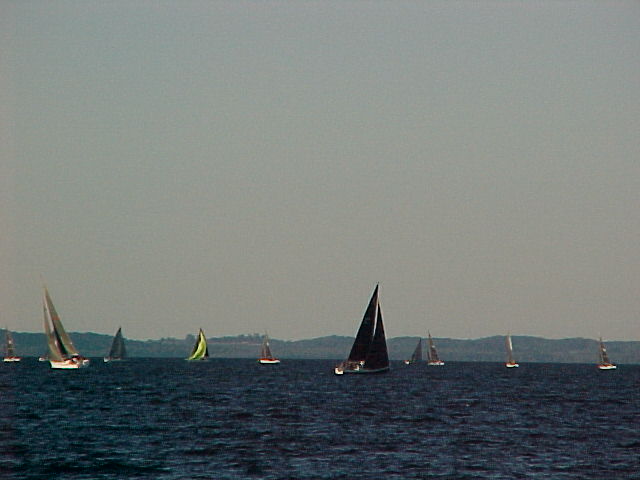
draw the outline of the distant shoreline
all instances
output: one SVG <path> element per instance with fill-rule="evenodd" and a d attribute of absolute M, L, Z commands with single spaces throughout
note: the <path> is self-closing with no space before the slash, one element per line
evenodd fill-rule
<path fill-rule="evenodd" d="M 553 363 L 596 363 L 598 358 L 597 339 L 578 338 L 550 339 L 540 337 L 512 335 L 515 357 L 518 362 Z M 326 336 L 300 340 L 288 340 L 270 339 L 273 351 L 280 359 L 343 359 L 351 347 L 353 336 Z M 502 362 L 505 356 L 504 337 L 499 335 L 475 339 L 434 338 L 441 358 L 445 361 Z M 166 338 L 155 340 L 134 340 L 126 338 L 126 329 L 123 329 L 127 351 L 130 357 L 145 358 L 178 358 L 187 356 L 195 340 L 194 335 L 187 335 L 184 339 Z M 261 335 L 251 335 L 208 337 L 210 356 L 216 358 L 257 358 L 261 342 Z M 89 357 L 102 357 L 108 352 L 113 336 L 89 332 L 71 332 L 70 336 L 81 353 Z M 18 354 L 24 357 L 39 357 L 47 350 L 43 333 L 19 332 L 12 331 Z M 606 341 L 607 348 L 613 362 L 619 364 L 640 364 L 640 341 Z M 415 336 L 393 337 L 387 340 L 390 358 L 394 360 L 403 360 L 410 357 L 419 337 Z M 0 332 L 4 336 L 4 328 Z"/>

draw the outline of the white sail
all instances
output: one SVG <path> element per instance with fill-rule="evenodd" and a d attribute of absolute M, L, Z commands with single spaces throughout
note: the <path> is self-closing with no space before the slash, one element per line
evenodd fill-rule
<path fill-rule="evenodd" d="M 519 364 L 514 360 L 513 353 L 513 347 L 512 343 L 511 336 L 509 333 L 506 338 L 507 361 L 505 365 L 509 368 L 515 368 L 519 367 Z"/>

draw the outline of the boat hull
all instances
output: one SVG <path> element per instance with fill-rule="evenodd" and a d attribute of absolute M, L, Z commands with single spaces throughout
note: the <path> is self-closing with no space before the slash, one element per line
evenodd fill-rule
<path fill-rule="evenodd" d="M 443 366 L 446 364 L 442 361 L 436 361 L 432 362 L 428 362 L 428 366 Z"/>
<path fill-rule="evenodd" d="M 384 367 L 376 369 L 371 369 L 358 366 L 352 368 L 340 366 L 334 367 L 334 374 L 338 375 L 349 374 L 371 374 L 384 373 L 389 371 L 389 366 Z"/>
<path fill-rule="evenodd" d="M 19 357 L 4 357 L 3 361 L 9 363 L 20 362 L 21 360 L 21 358 Z"/>
<path fill-rule="evenodd" d="M 598 367 L 599 370 L 612 370 L 617 369 L 617 366 L 613 364 L 602 364 L 598 365 Z"/>
<path fill-rule="evenodd" d="M 281 360 L 277 359 L 272 359 L 262 358 L 257 361 L 261 364 L 279 364 Z"/>
<path fill-rule="evenodd" d="M 519 364 L 514 362 L 512 363 L 507 363 L 504 365 L 508 368 L 518 368 L 519 366 Z"/>
<path fill-rule="evenodd" d="M 52 369 L 77 369 L 85 367 L 88 365 L 89 361 L 88 359 L 79 360 L 79 361 L 72 359 L 67 359 L 69 360 L 57 361 L 49 360 Z"/>

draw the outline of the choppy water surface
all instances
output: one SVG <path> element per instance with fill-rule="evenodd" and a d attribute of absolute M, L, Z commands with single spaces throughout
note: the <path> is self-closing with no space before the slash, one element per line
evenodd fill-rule
<path fill-rule="evenodd" d="M 531 364 L 508 370 L 499 364 L 473 363 L 448 363 L 445 367 L 407 366 L 395 362 L 390 373 L 370 376 L 333 376 L 331 361 L 285 361 L 279 366 L 261 366 L 250 360 L 216 360 L 192 364 L 178 359 L 136 359 L 107 365 L 95 359 L 89 368 L 78 371 L 51 371 L 47 364 L 30 359 L 19 364 L 0 366 L 0 479 L 167 479 L 391 479 L 430 478 L 479 479 L 549 478 L 558 479 L 640 479 L 640 366 L 620 366 L 617 371 L 601 372 L 591 365 L 555 365 Z"/>

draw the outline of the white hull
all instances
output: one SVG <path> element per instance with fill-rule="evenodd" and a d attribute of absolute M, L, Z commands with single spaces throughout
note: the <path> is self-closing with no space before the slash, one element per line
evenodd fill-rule
<path fill-rule="evenodd" d="M 433 362 L 428 362 L 428 366 L 443 366 L 446 364 L 442 361 L 437 361 Z"/>
<path fill-rule="evenodd" d="M 518 368 L 519 366 L 519 364 L 514 362 L 515 363 L 507 363 L 504 365 L 508 368 Z"/>
<path fill-rule="evenodd" d="M 603 370 L 612 370 L 617 368 L 617 366 L 612 364 L 600 364 L 602 365 L 598 365 L 598 369 Z"/>
<path fill-rule="evenodd" d="M 82 362 L 78 362 L 71 360 L 58 361 L 54 361 L 50 360 L 50 365 L 52 369 L 78 369 L 83 367 L 87 365 L 86 363 Z"/>
<path fill-rule="evenodd" d="M 259 363 L 262 364 L 279 364 L 281 360 L 277 359 L 267 359 L 261 358 L 263 359 L 259 359 Z"/>
<path fill-rule="evenodd" d="M 21 361 L 21 358 L 19 357 L 4 357 L 3 361 L 8 363 L 19 362 Z"/>

